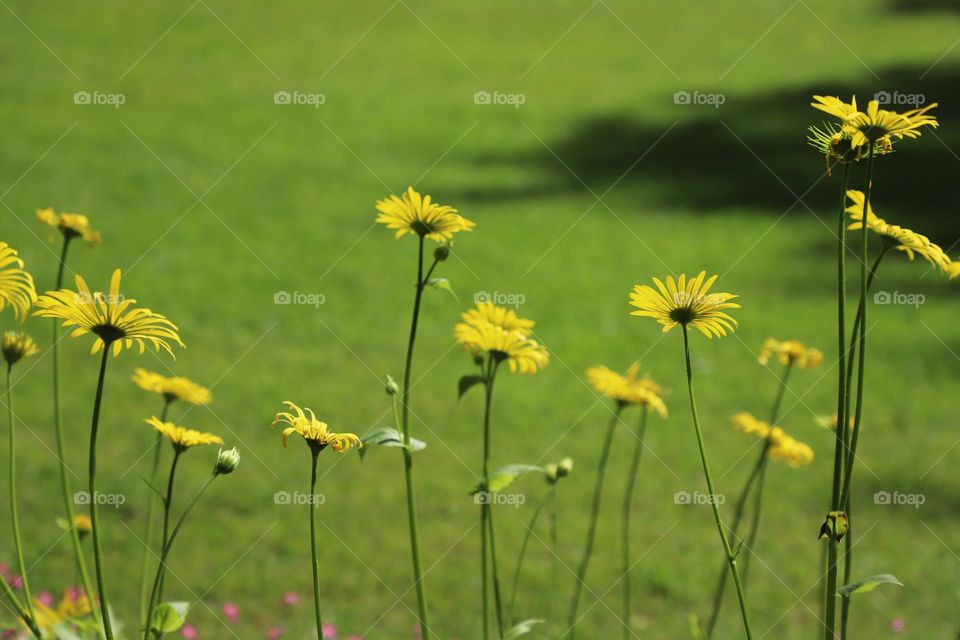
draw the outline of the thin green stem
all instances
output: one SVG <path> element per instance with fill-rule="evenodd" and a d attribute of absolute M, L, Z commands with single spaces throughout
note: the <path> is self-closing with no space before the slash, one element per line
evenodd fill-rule
<path fill-rule="evenodd" d="M 516 623 L 515 610 L 516 598 L 523 565 L 528 546 L 534 530 L 542 511 L 553 493 L 553 486 L 550 490 L 541 500 L 538 504 L 527 525 L 521 546 L 513 579 L 508 611 L 508 618 L 511 624 Z"/>
<path fill-rule="evenodd" d="M 736 556 L 731 547 L 724 527 L 711 472 L 707 458 L 695 397 L 687 327 L 683 325 L 684 349 L 690 403 L 692 416 L 703 468 L 712 507 L 717 527 L 734 581 L 740 606 L 746 636 L 746 640 L 752 640 L 752 636 L 749 615 L 745 593 L 738 568 Z"/>
<path fill-rule="evenodd" d="M 147 615 L 148 624 L 144 629 L 143 640 L 150 640 L 151 622 L 155 608 L 155 604 L 159 599 L 159 591 L 161 578 L 166 569 L 168 558 L 174 542 L 186 519 L 196 504 L 219 474 L 214 472 L 196 492 L 179 518 L 161 552 L 160 561 L 154 578 Z M 157 632 L 153 636 L 160 637 L 161 633 Z"/>
<path fill-rule="evenodd" d="M 26 610 L 31 620 L 35 619 L 33 600 L 28 577 L 28 568 L 25 563 L 21 537 L 17 504 L 16 463 L 16 442 L 11 379 L 12 375 L 12 364 L 8 364 L 6 375 L 6 401 L 8 413 L 9 431 L 9 475 L 10 507 L 15 550 L 24 593 Z"/>
<path fill-rule="evenodd" d="M 104 634 L 107 640 L 113 640 L 113 634 L 102 559 L 102 550 L 98 511 L 98 499 L 96 485 L 97 439 L 107 363 L 112 343 L 105 343 L 103 347 L 93 411 L 90 435 L 88 470 L 88 485 L 93 546 L 95 562 L 97 587 L 100 601 L 101 617 Z"/>
<path fill-rule="evenodd" d="M 309 506 L 312 568 L 315 618 L 317 637 L 324 638 L 320 598 L 319 575 L 319 560 L 316 536 L 316 504 L 314 504 L 316 494 L 317 474 L 317 465 L 320 447 L 311 447 L 312 455 L 312 464 Z"/>
<path fill-rule="evenodd" d="M 166 546 L 169 539 L 169 524 L 170 514 L 172 507 L 173 492 L 175 484 L 175 476 L 179 460 L 183 450 L 177 447 L 175 447 L 167 484 L 164 505 L 162 536 L 162 549 Z M 165 569 L 161 574 L 159 588 L 157 595 L 158 600 L 162 600 L 164 591 L 166 573 Z"/>
<path fill-rule="evenodd" d="M 567 630 L 561 637 L 568 638 L 574 640 L 578 616 L 579 602 L 590 562 L 595 541 L 596 531 L 602 495 L 606 468 L 616 428 L 619 422 L 624 407 L 623 403 L 617 403 L 605 436 L 598 465 L 586 539 L 582 557 L 577 571 L 573 595 L 570 603 L 567 620 Z"/>
<path fill-rule="evenodd" d="M 504 634 L 497 563 L 491 506 L 493 496 L 490 490 L 490 476 L 489 463 L 491 444 L 491 414 L 493 394 L 498 362 L 491 356 L 487 361 L 484 371 L 485 381 L 485 390 L 483 432 L 482 471 L 484 497 L 481 501 L 482 544 L 481 549 L 483 555 L 482 566 L 484 587 L 482 597 L 482 604 L 484 620 L 484 638 L 488 637 L 488 624 L 490 605 L 487 584 L 487 566 L 491 567 L 495 600 L 495 606 L 499 635 L 502 639 Z"/>
<path fill-rule="evenodd" d="M 146 613 L 149 606 L 148 601 L 150 586 L 148 570 L 149 564 L 149 555 L 153 545 L 155 503 L 156 493 L 154 488 L 159 468 L 163 435 L 157 432 L 153 446 L 153 454 L 147 494 L 147 507 L 145 527 L 141 557 L 140 616 L 141 627 L 146 625 Z M 160 418 L 161 422 L 165 422 L 172 399 L 166 396 Z"/>
<path fill-rule="evenodd" d="M 494 595 L 494 607 L 496 615 L 499 637 L 503 640 L 505 629 L 505 622 L 503 610 L 497 554 L 496 547 L 496 540 L 492 505 L 488 505 L 488 512 L 487 521 L 489 540 L 490 557 L 492 580 Z"/>
<path fill-rule="evenodd" d="M 409 405 L 413 355 L 416 338 L 423 291 L 427 280 L 437 264 L 436 259 L 425 277 L 423 273 L 424 261 L 424 237 L 419 235 L 416 290 L 405 364 L 403 388 L 401 398 L 401 427 L 404 441 L 403 454 L 409 532 L 413 569 L 418 605 L 419 622 L 423 640 L 429 640 L 431 636 L 428 605 L 420 553 L 419 526 L 417 517 L 416 498 L 413 474 L 413 458 L 410 446 Z"/>
<path fill-rule="evenodd" d="M 487 543 L 488 538 L 487 517 L 488 512 L 485 505 L 481 503 L 481 571 L 482 593 L 481 597 L 482 613 L 482 636 L 483 640 L 489 640 L 489 621 L 490 617 L 489 606 L 489 587 L 488 583 L 489 579 Z"/>
<path fill-rule="evenodd" d="M 635 637 L 631 629 L 632 605 L 631 581 L 630 534 L 631 516 L 635 486 L 643 450 L 645 433 L 648 421 L 649 411 L 648 407 L 643 406 L 634 449 L 627 478 L 622 507 L 622 534 L 621 538 L 623 591 L 622 596 L 622 621 L 625 640 L 630 640 Z"/>
<path fill-rule="evenodd" d="M 0 585 L 2 585 L 3 593 L 10 601 L 17 611 L 17 614 L 29 628 L 31 632 L 38 640 L 42 640 L 42 634 L 35 622 L 25 608 L 9 584 L 4 576 L 0 576 Z"/>

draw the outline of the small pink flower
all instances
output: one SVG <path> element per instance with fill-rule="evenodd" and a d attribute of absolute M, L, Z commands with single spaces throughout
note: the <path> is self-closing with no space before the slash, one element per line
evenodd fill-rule
<path fill-rule="evenodd" d="M 268 629 L 266 638 L 269 640 L 276 640 L 282 637 L 284 633 L 283 627 L 275 626 Z"/>
<path fill-rule="evenodd" d="M 902 632 L 905 628 L 905 622 L 902 618 L 898 617 L 891 620 L 889 627 L 892 632 L 898 633 Z"/>
<path fill-rule="evenodd" d="M 233 602 L 228 602 L 223 605 L 222 610 L 226 618 L 231 622 L 236 622 L 239 617 L 239 609 L 237 605 Z"/>
<path fill-rule="evenodd" d="M 288 605 L 293 606 L 298 604 L 300 600 L 300 596 L 295 592 L 289 591 L 284 594 L 283 598 L 283 602 Z"/>
<path fill-rule="evenodd" d="M 53 595 L 47 591 L 42 591 L 35 596 L 36 601 L 43 605 L 47 607 L 51 607 L 53 605 L 54 601 Z"/>
<path fill-rule="evenodd" d="M 332 624 L 328 623 L 324 623 L 322 629 L 322 635 L 324 640 L 330 639 L 331 640 L 335 640 L 337 637 L 337 631 L 336 627 Z"/>
<path fill-rule="evenodd" d="M 13 589 L 21 589 L 23 586 L 23 580 L 19 575 L 15 575 L 11 574 L 7 579 L 8 582 Z"/>
<path fill-rule="evenodd" d="M 198 633 L 195 627 L 191 625 L 187 624 L 181 628 L 181 634 L 185 639 L 190 640 L 194 640 L 198 637 Z"/>

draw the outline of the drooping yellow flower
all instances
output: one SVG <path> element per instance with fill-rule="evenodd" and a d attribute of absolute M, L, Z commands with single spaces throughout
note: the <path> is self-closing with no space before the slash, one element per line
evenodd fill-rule
<path fill-rule="evenodd" d="M 89 333 L 97 336 L 90 353 L 95 354 L 105 347 L 112 347 L 114 356 L 118 356 L 124 348 L 131 349 L 135 343 L 143 354 L 146 344 L 152 345 L 158 352 L 163 349 L 173 356 L 171 342 L 185 348 L 179 336 L 178 328 L 164 316 L 156 313 L 147 308 L 131 308 L 136 300 L 124 297 L 120 292 L 121 270 L 116 268 L 111 279 L 109 294 L 98 292 L 92 293 L 81 276 L 76 276 L 77 291 L 65 289 L 45 293 L 38 299 L 36 316 L 62 319 L 64 327 L 76 327 L 69 336 L 73 338 Z"/>
<path fill-rule="evenodd" d="M 171 442 L 175 450 L 183 451 L 194 446 L 216 444 L 223 444 L 223 440 L 219 436 L 176 425 L 175 423 L 162 421 L 155 417 L 151 417 L 144 421 L 152 427 Z"/>
<path fill-rule="evenodd" d="M 11 366 L 23 358 L 35 355 L 39 350 L 34 340 L 28 335 L 22 332 L 8 331 L 3 333 L 2 342 L 2 353 L 6 362 Z"/>
<path fill-rule="evenodd" d="M 640 363 L 633 363 L 623 375 L 603 365 L 599 365 L 589 368 L 586 372 L 587 378 L 594 390 L 598 393 L 619 403 L 642 406 L 654 411 L 665 418 L 668 413 L 666 405 L 661 396 L 664 389 L 647 376 L 638 379 Z"/>
<path fill-rule="evenodd" d="M 10 247 L 7 243 L 0 241 L 0 311 L 10 305 L 15 316 L 22 321 L 26 318 L 27 311 L 37 299 L 37 295 L 32 276 L 23 269 L 24 265 L 23 260 L 18 257 L 17 251 Z"/>
<path fill-rule="evenodd" d="M 549 361 L 549 355 L 545 347 L 521 332 L 508 330 L 498 325 L 487 322 L 483 322 L 473 325 L 465 323 L 456 324 L 454 332 L 457 341 L 466 349 L 476 354 L 488 354 L 497 363 L 507 361 L 510 371 L 531 375 L 546 367 Z"/>
<path fill-rule="evenodd" d="M 437 242 L 445 242 L 451 240 L 456 232 L 473 230 L 475 223 L 460 216 L 453 207 L 434 203 L 429 195 L 423 196 L 411 187 L 400 197 L 393 195 L 376 203 L 378 214 L 376 221 L 396 230 L 396 239 L 408 233 L 431 239 Z"/>
<path fill-rule="evenodd" d="M 748 435 L 752 435 L 768 441 L 767 455 L 772 459 L 784 462 L 790 466 L 796 468 L 808 465 L 813 462 L 814 456 L 813 450 L 807 445 L 791 437 L 780 427 L 771 425 L 756 418 L 751 414 L 746 412 L 741 412 L 731 417 L 731 422 L 735 428 Z"/>
<path fill-rule="evenodd" d="M 881 109 L 877 100 L 869 101 L 866 112 L 855 112 L 846 117 L 845 124 L 856 132 L 853 138 L 853 145 L 864 145 L 885 139 L 898 138 L 915 138 L 921 136 L 920 128 L 924 126 L 938 127 L 938 122 L 935 116 L 929 115 L 929 111 L 938 106 L 937 103 L 900 113 L 891 110 Z"/>
<path fill-rule="evenodd" d="M 339 453 L 347 451 L 352 447 L 362 448 L 363 444 L 359 437 L 352 433 L 337 433 L 330 431 L 326 423 L 318 420 L 311 408 L 302 408 L 290 401 L 283 402 L 291 411 L 277 413 L 272 424 L 285 424 L 290 425 L 282 431 L 282 443 L 285 448 L 290 435 L 299 434 L 311 448 L 320 451 L 328 446 Z"/>
<path fill-rule="evenodd" d="M 763 345 L 758 359 L 761 365 L 766 365 L 772 357 L 776 357 L 779 362 L 784 365 L 790 364 L 799 368 L 815 368 L 823 362 L 823 353 L 818 349 L 806 347 L 803 343 L 795 340 L 789 340 L 781 342 L 773 338 L 768 338 Z"/>
<path fill-rule="evenodd" d="M 58 214 L 51 208 L 37 209 L 36 214 L 37 221 L 48 226 L 53 230 L 59 230 L 67 240 L 80 237 L 92 247 L 99 245 L 101 241 L 100 232 L 91 229 L 87 216 L 75 213 L 66 213 Z"/>
<path fill-rule="evenodd" d="M 496 325 L 507 331 L 518 331 L 525 334 L 531 332 L 535 325 L 534 321 L 520 317 L 515 311 L 496 305 L 490 302 L 477 303 L 476 307 L 465 312 L 461 316 L 465 325 L 472 327 L 487 323 Z"/>
<path fill-rule="evenodd" d="M 184 377 L 169 377 L 140 368 L 135 368 L 132 380 L 137 386 L 146 391 L 162 395 L 168 401 L 180 400 L 194 405 L 206 405 L 213 401 L 210 390 Z"/>
<path fill-rule="evenodd" d="M 870 203 L 867 208 L 867 225 L 870 230 L 880 235 L 883 241 L 896 250 L 906 253 L 911 262 L 918 254 L 946 275 L 950 275 L 953 262 L 940 246 L 930 241 L 926 236 L 905 228 L 887 223 L 885 220 L 876 216 Z M 863 226 L 863 212 L 865 197 L 863 192 L 856 190 L 847 190 L 847 197 L 851 203 L 846 210 L 853 221 L 849 226 L 848 230 L 860 230 Z"/>
<path fill-rule="evenodd" d="M 638 309 L 630 315 L 653 318 L 663 325 L 664 333 L 677 326 L 696 328 L 708 338 L 726 336 L 728 331 L 733 333 L 738 323 L 723 310 L 740 308 L 740 304 L 729 302 L 739 296 L 728 293 L 707 293 L 717 279 L 717 275 L 706 279 L 706 271 L 701 271 L 697 277 L 687 280 L 686 275 L 682 273 L 675 283 L 673 276 L 667 276 L 665 284 L 657 278 L 653 278 L 657 291 L 648 285 L 636 285 L 630 296 L 629 304 Z"/>

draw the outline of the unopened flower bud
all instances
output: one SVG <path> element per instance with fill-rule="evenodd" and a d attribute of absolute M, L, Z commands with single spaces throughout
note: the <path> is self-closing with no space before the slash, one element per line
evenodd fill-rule
<path fill-rule="evenodd" d="M 449 256 L 451 251 L 450 243 L 440 245 L 435 249 L 434 253 L 434 257 L 437 262 L 442 262 L 446 260 Z"/>
<path fill-rule="evenodd" d="M 398 385 L 396 381 L 389 374 L 386 376 L 385 389 L 387 394 L 391 396 L 396 396 L 400 390 Z"/>
<path fill-rule="evenodd" d="M 847 514 L 842 511 L 830 511 L 827 515 L 819 533 L 818 540 L 827 537 L 839 544 L 847 534 L 849 529 L 849 523 Z"/>
<path fill-rule="evenodd" d="M 236 447 L 225 451 L 221 449 L 218 454 L 217 461 L 215 467 L 215 474 L 222 475 L 226 475 L 232 473 L 237 467 L 240 461 L 240 454 Z"/>

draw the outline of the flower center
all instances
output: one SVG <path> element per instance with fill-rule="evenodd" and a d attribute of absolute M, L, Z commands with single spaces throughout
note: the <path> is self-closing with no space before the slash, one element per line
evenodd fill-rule
<path fill-rule="evenodd" d="M 423 236 L 427 235 L 434 232 L 434 230 L 432 226 L 420 219 L 417 219 L 411 222 L 411 227 L 418 235 Z"/>
<path fill-rule="evenodd" d="M 92 327 L 91 331 L 103 340 L 108 345 L 126 336 L 126 332 L 121 328 L 111 324 L 100 324 Z"/>
<path fill-rule="evenodd" d="M 695 314 L 690 306 L 684 306 L 674 308 L 670 311 L 669 316 L 672 320 L 684 326 L 685 326 L 695 319 Z"/>

